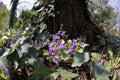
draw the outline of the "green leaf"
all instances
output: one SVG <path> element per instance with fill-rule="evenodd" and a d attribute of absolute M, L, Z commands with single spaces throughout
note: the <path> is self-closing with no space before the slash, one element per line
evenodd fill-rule
<path fill-rule="evenodd" d="M 111 80 L 107 77 L 109 76 L 101 76 L 96 79 L 98 80 Z"/>
<path fill-rule="evenodd" d="M 18 39 L 15 43 L 16 44 L 11 44 L 10 47 L 12 48 L 12 52 L 14 52 L 19 44 L 19 43 L 22 44 L 25 39 L 25 37 L 22 37 Z"/>
<path fill-rule="evenodd" d="M 92 52 L 91 54 L 93 62 L 94 61 L 99 61 L 101 59 L 101 55 L 98 53 Z"/>
<path fill-rule="evenodd" d="M 91 53 L 93 63 L 92 61 L 92 67 L 91 68 L 93 75 L 96 79 L 97 80 L 109 80 L 108 76 L 112 74 L 111 73 L 109 69 L 106 69 L 109 67 L 105 66 L 106 61 L 104 64 L 104 66 L 100 66 L 98 65 L 100 60 L 102 56 L 98 53 Z"/>
<path fill-rule="evenodd" d="M 68 50 L 63 50 L 61 54 L 61 59 L 63 60 L 67 60 L 69 57 L 67 53 L 66 55 L 67 51 Z"/>
<path fill-rule="evenodd" d="M 37 60 L 34 64 L 33 66 L 35 70 L 34 71 L 32 75 L 30 76 L 28 80 L 45 80 L 49 74 L 50 75 L 52 72 L 53 71 L 49 69 L 51 68 L 49 68 L 43 64 L 44 63 L 40 60 Z"/>
<path fill-rule="evenodd" d="M 94 75 L 94 77 L 98 80 L 109 80 L 109 77 L 107 77 L 111 75 L 111 72 L 108 70 L 103 66 L 99 66 L 97 62 L 93 61 L 92 65 L 91 69 L 92 67 L 92 71 Z"/>
<path fill-rule="evenodd" d="M 108 49 L 108 53 L 110 54 L 110 57 L 113 57 L 113 51 L 110 49 Z"/>
<path fill-rule="evenodd" d="M 4 80 L 5 78 L 5 74 L 4 73 L 0 68 L 0 78 L 1 76 Z"/>
<path fill-rule="evenodd" d="M 56 80 L 59 75 L 56 71 L 55 73 L 50 74 L 47 78 L 46 80 Z"/>
<path fill-rule="evenodd" d="M 80 45 L 83 49 L 88 46 L 90 45 L 88 44 L 82 44 L 84 45 Z"/>
<path fill-rule="evenodd" d="M 80 53 L 75 54 L 74 58 L 73 59 L 74 61 L 71 66 L 74 67 L 78 66 L 79 67 L 84 63 L 88 61 L 89 61 L 90 57 L 89 58 L 89 53 L 87 52 L 82 54 Z"/>
<path fill-rule="evenodd" d="M 72 40 L 67 40 L 67 47 L 70 48 L 72 43 Z"/>
<path fill-rule="evenodd" d="M 78 76 L 78 74 L 69 72 L 64 69 L 59 68 L 58 70 L 57 68 L 57 73 L 59 73 L 59 75 L 60 75 L 68 80 L 72 80 L 70 79 L 74 78 Z"/>
<path fill-rule="evenodd" d="M 83 53 L 85 51 L 81 48 L 78 50 L 76 51 L 79 53 Z"/>
<path fill-rule="evenodd" d="M 22 45 L 21 48 L 23 53 L 28 53 L 29 45 L 30 44 L 26 43 Z"/>
<path fill-rule="evenodd" d="M 7 57 L 8 61 L 13 62 L 19 59 L 19 56 L 17 51 L 15 49 L 15 51 L 10 53 Z"/>

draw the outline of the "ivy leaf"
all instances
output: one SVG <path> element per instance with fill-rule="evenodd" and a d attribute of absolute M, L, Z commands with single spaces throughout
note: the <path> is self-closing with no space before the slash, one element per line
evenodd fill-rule
<path fill-rule="evenodd" d="M 97 62 L 93 61 L 92 66 L 92 71 L 94 75 L 94 77 L 98 80 L 109 80 L 109 77 L 108 76 L 112 75 L 110 74 L 112 73 L 103 66 L 99 66 Z"/>
<path fill-rule="evenodd" d="M 78 75 L 79 74 L 68 72 L 70 71 L 66 71 L 65 69 L 58 68 L 60 69 L 57 69 L 57 73 L 68 80 L 72 80 L 70 79 L 77 77 Z"/>
<path fill-rule="evenodd" d="M 50 74 L 47 78 L 46 80 L 56 80 L 59 75 L 56 71 L 55 73 Z"/>
<path fill-rule="evenodd" d="M 74 58 L 73 59 L 74 61 L 71 66 L 74 67 L 78 66 L 79 67 L 84 63 L 88 61 L 89 61 L 90 57 L 89 58 L 89 53 L 87 52 L 82 54 L 80 53 L 75 54 Z"/>
<path fill-rule="evenodd" d="M 104 66 L 99 66 L 98 64 L 100 63 L 98 63 L 102 56 L 98 53 L 91 53 L 93 63 L 92 61 L 92 65 L 91 68 L 94 78 L 95 76 L 96 80 L 109 80 L 108 76 L 112 74 L 111 73 L 110 70 L 106 69 L 108 68 Z M 104 65 L 105 65 L 105 64 L 104 63 Z"/>
<path fill-rule="evenodd" d="M 26 43 L 22 45 L 21 48 L 23 53 L 28 53 L 29 45 L 30 44 Z"/>
<path fill-rule="evenodd" d="M 49 74 L 50 75 L 52 72 L 53 71 L 49 69 L 51 68 L 49 68 L 43 64 L 44 63 L 40 60 L 37 60 L 34 64 L 33 66 L 35 70 L 34 71 L 32 75 L 30 76 L 28 80 L 45 80 Z"/>
<path fill-rule="evenodd" d="M 19 44 L 20 42 L 20 44 L 23 43 L 24 39 L 25 41 L 25 37 L 22 37 L 18 39 L 15 43 L 16 44 L 11 44 L 10 46 L 12 49 L 12 51 L 13 53 Z"/>
<path fill-rule="evenodd" d="M 13 52 L 9 53 L 9 55 L 7 57 L 8 61 L 13 62 L 19 59 L 19 56 L 17 51 L 16 50 Z"/>

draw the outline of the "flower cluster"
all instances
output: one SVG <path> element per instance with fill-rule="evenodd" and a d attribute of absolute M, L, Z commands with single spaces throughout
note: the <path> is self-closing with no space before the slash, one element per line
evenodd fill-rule
<path fill-rule="evenodd" d="M 21 37 L 21 33 L 25 33 L 24 32 L 23 30 L 18 30 L 20 31 L 16 31 L 15 33 L 8 35 L 8 38 L 6 42 L 6 46 L 9 47 L 11 45 L 12 41 L 13 43 L 17 41 L 20 35 Z"/>
<path fill-rule="evenodd" d="M 80 41 L 76 39 L 70 40 L 65 41 L 64 38 L 66 36 L 65 33 L 67 32 L 63 31 L 57 31 L 59 32 L 55 34 L 57 35 L 52 35 L 51 38 L 52 36 L 52 40 L 50 40 L 50 42 L 48 44 L 48 48 L 47 52 L 51 59 L 51 56 L 53 61 L 53 62 L 57 63 L 61 60 L 63 60 L 67 59 L 73 55 L 73 53 L 77 52 L 77 50 L 82 48 L 80 45 L 81 42 Z"/>

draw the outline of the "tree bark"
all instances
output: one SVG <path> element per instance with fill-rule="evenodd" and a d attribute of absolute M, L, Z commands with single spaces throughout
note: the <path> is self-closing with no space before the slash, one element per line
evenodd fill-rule
<path fill-rule="evenodd" d="M 98 34 L 99 30 L 97 26 L 92 23 L 91 19 L 91 15 L 89 11 L 88 12 L 88 8 L 86 0 L 55 0 L 55 16 L 54 25 L 51 25 L 51 22 L 47 22 L 50 24 L 48 24 L 48 28 L 51 33 L 56 32 L 59 30 L 61 30 L 61 29 L 66 31 L 69 35 L 69 38 L 75 38 L 80 36 L 81 35 L 85 36 L 86 37 L 86 41 L 89 43 L 92 43 L 93 42 L 93 38 Z M 51 21 L 53 20 L 48 20 Z M 50 17 L 49 19 L 51 19 Z"/>
<path fill-rule="evenodd" d="M 11 0 L 12 4 L 10 15 L 9 26 L 9 28 L 13 28 L 14 24 L 14 20 L 16 12 L 17 7 L 19 0 Z"/>

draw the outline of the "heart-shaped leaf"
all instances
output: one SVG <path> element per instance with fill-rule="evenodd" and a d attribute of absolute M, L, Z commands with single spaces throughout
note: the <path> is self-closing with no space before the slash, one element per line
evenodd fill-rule
<path fill-rule="evenodd" d="M 86 52 L 82 54 L 80 53 L 75 54 L 74 58 L 73 59 L 74 61 L 71 66 L 74 67 L 78 66 L 79 67 L 84 63 L 88 61 L 89 61 L 90 57 L 89 58 L 89 54 L 90 53 Z"/>
<path fill-rule="evenodd" d="M 53 72 L 49 69 L 51 68 L 49 68 L 43 64 L 44 63 L 40 60 L 37 60 L 34 64 L 33 66 L 35 70 L 34 71 L 32 75 L 30 76 L 28 80 L 44 80 L 48 77 L 47 76 L 51 74 Z"/>

